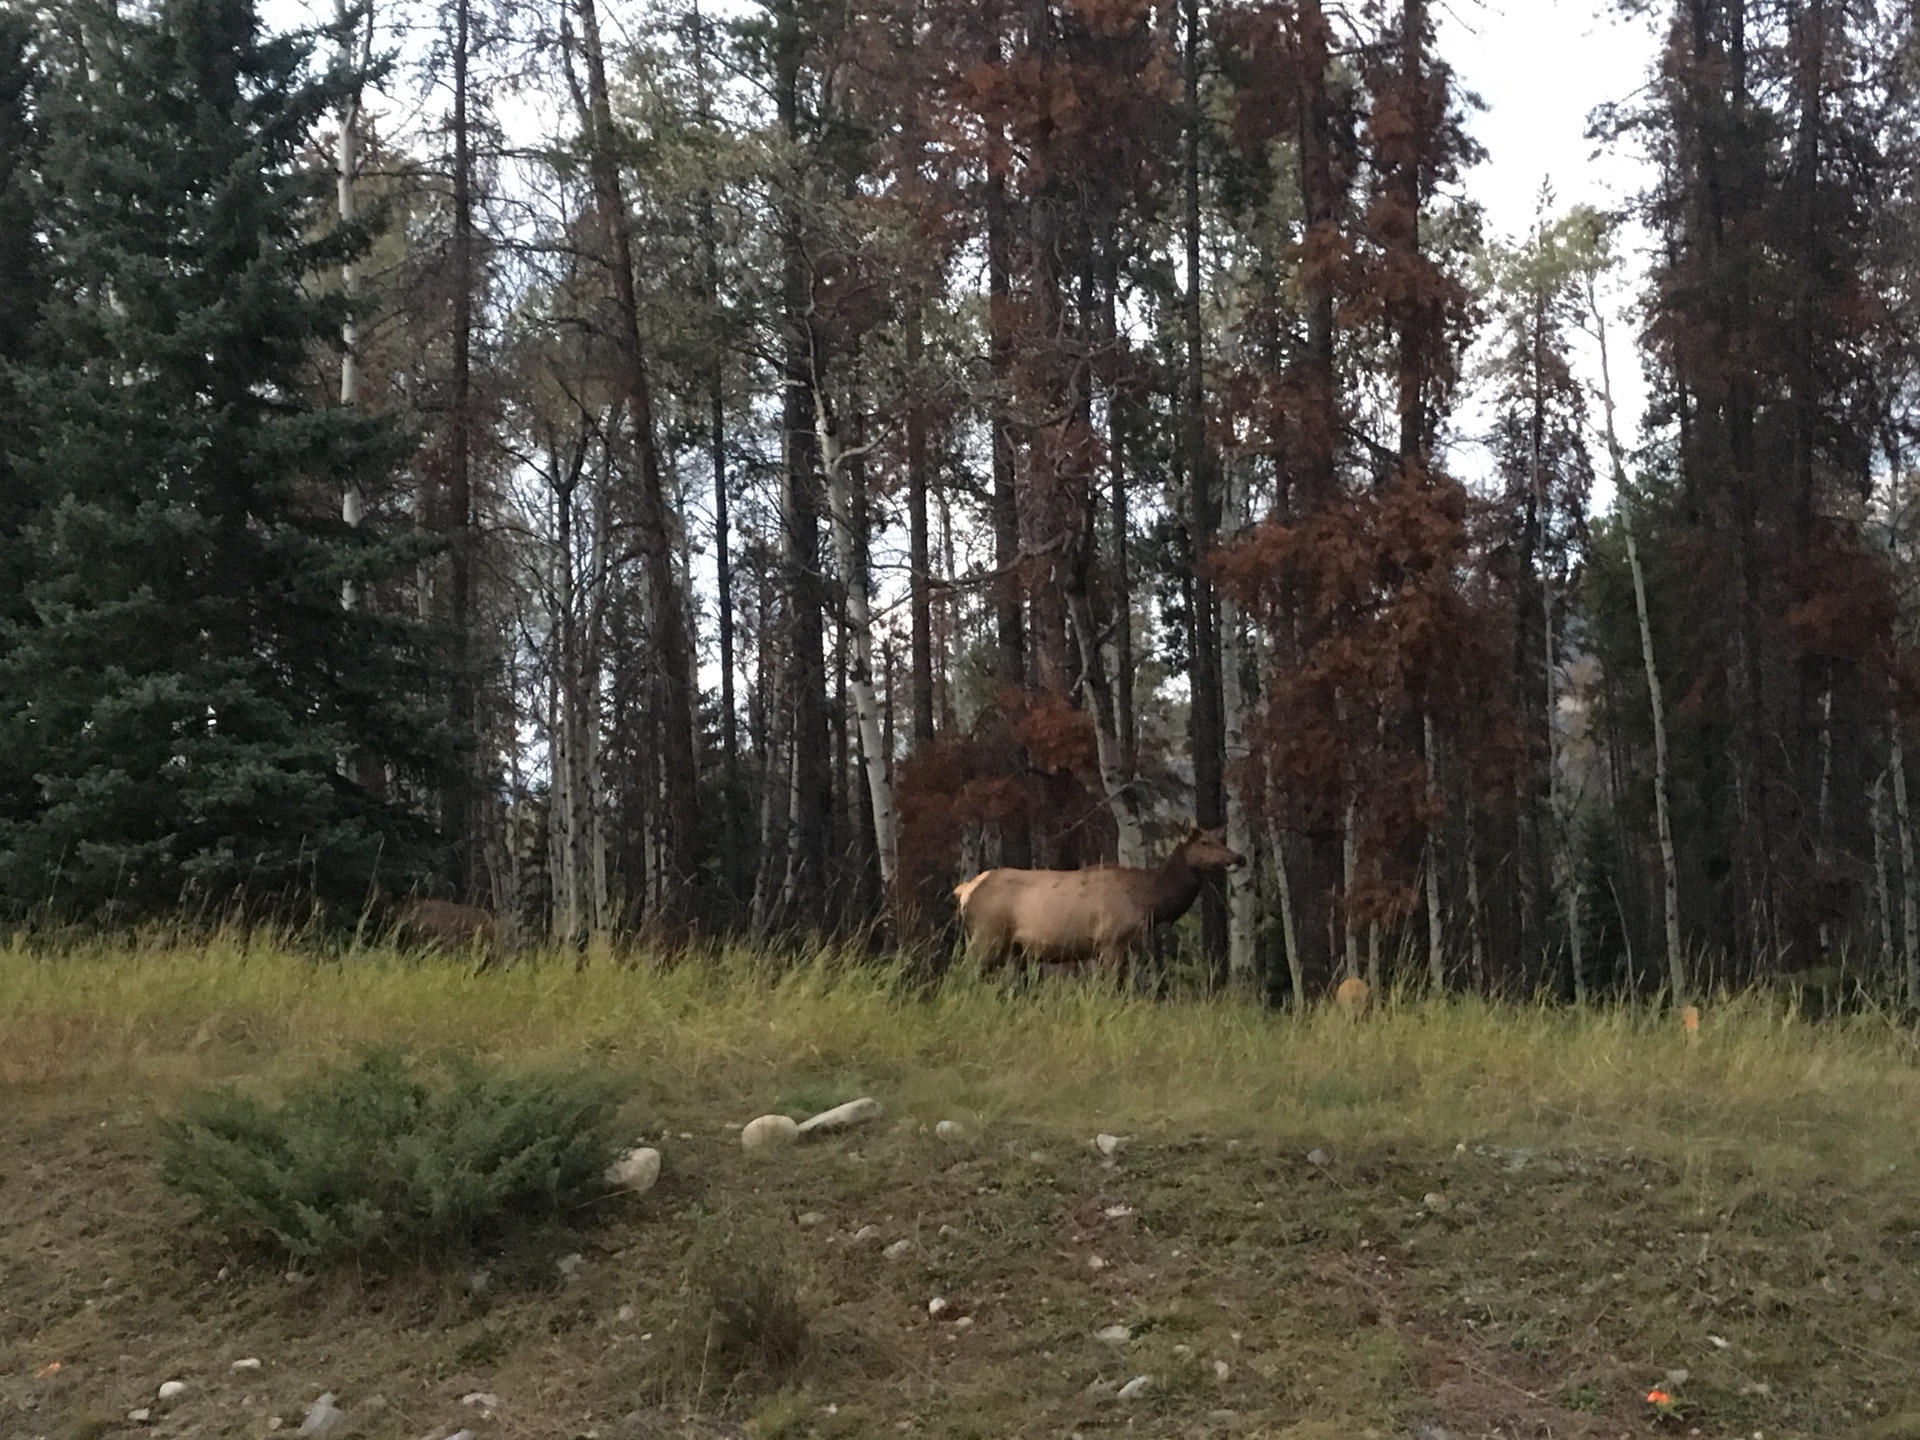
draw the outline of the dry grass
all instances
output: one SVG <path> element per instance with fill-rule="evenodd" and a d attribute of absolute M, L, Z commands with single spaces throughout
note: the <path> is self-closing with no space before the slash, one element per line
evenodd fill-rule
<path fill-rule="evenodd" d="M 1294 1440 L 1401 1435 L 1431 1419 L 1459 1438 L 1912 1434 L 1901 1417 L 1920 1409 L 1920 1132 L 1912 1034 L 1881 1015 L 1809 1025 L 1756 998 L 1708 1006 L 1697 1042 L 1658 1013 L 1391 1002 L 1359 1022 L 1330 1011 L 1295 1020 L 1229 1000 L 1140 1001 L 1074 984 L 1017 993 L 961 976 L 933 989 L 829 957 L 782 969 L 740 953 L 672 968 L 545 961 L 490 974 L 375 952 L 323 963 L 234 938 L 205 946 L 0 956 L 0 1150 L 31 1183 L 0 1183 L 0 1434 L 59 1438 L 120 1417 L 174 1374 L 193 1388 L 148 1428 L 157 1437 L 286 1433 L 319 1389 L 337 1390 L 363 1440 L 419 1440 L 475 1421 L 461 1394 L 499 1393 L 492 1440 L 551 1437 L 1232 1435 Z M 268 1093 L 376 1044 L 423 1057 L 450 1050 L 516 1066 L 589 1058 L 624 1088 L 629 1123 L 668 1154 L 659 1189 L 609 1212 L 570 1280 L 541 1255 L 497 1265 L 494 1289 L 471 1293 L 460 1276 L 287 1282 L 213 1248 L 155 1179 L 155 1128 L 189 1090 L 228 1080 Z M 764 1164 L 742 1154 L 731 1126 L 769 1108 L 798 1112 L 866 1092 L 886 1101 L 885 1121 Z M 1689 1369 L 1678 1431 L 1641 1399 L 1672 1368 Z M 1155 1377 L 1150 1396 L 1126 1407 L 1110 1391 L 1138 1373 Z M 912 1250 L 892 1263 L 858 1235 L 867 1224 Z M 1101 1129 L 1131 1137 L 1111 1164 L 1086 1143 Z M 1093 1338 L 1115 1321 L 1135 1331 L 1120 1349 Z M 943 1116 L 967 1126 L 957 1144 L 930 1133 Z M 230 1373 L 229 1360 L 256 1353 L 265 1369 Z"/>

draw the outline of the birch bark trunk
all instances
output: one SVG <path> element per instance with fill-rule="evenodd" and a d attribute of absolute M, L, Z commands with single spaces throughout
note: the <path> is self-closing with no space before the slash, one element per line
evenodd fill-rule
<path fill-rule="evenodd" d="M 872 679 L 872 618 L 866 576 L 855 531 L 855 498 L 852 493 L 848 461 L 818 375 L 813 386 L 816 440 L 827 485 L 833 542 L 845 592 L 850 648 L 847 683 L 855 708 L 885 905 L 890 907 L 894 898 L 898 853 L 897 825 L 879 707 Z"/>

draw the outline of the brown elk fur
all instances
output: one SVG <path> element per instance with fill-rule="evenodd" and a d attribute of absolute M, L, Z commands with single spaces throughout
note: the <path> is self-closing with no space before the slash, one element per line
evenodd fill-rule
<path fill-rule="evenodd" d="M 1004 962 L 1015 950 L 1044 961 L 1094 959 L 1113 967 L 1128 950 L 1143 941 L 1155 925 L 1175 921 L 1191 907 L 1200 892 L 1203 873 L 1234 868 L 1244 859 L 1226 845 L 1222 832 L 1194 829 L 1159 866 L 1147 868 L 1108 866 L 1069 871 L 993 869 L 954 887 L 970 947 L 988 965 Z"/>
<path fill-rule="evenodd" d="M 435 899 L 421 899 L 409 903 L 400 912 L 393 927 L 398 943 L 460 949 L 476 944 L 489 950 L 495 942 L 496 927 L 493 915 L 482 907 Z"/>
<path fill-rule="evenodd" d="M 1370 988 L 1365 980 L 1354 976 L 1342 980 L 1334 992 L 1333 1001 L 1336 1007 L 1348 1015 L 1356 1018 L 1366 1012 L 1370 1001 Z"/>

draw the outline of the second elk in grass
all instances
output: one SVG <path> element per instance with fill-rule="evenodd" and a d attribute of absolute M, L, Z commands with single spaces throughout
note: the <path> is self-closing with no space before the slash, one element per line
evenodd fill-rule
<path fill-rule="evenodd" d="M 1111 974 L 1117 971 L 1121 960 L 1144 942 L 1154 926 L 1175 921 L 1194 905 L 1205 873 L 1236 868 L 1245 858 L 1227 846 L 1221 831 L 1195 829 L 1156 867 L 1107 866 L 1065 872 L 1003 868 L 986 871 L 954 888 L 971 952 L 988 968 L 1004 963 L 1016 952 L 1041 961 L 1094 961 Z"/>

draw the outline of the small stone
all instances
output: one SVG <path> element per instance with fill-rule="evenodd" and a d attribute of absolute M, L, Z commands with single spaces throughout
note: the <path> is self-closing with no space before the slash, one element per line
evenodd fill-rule
<path fill-rule="evenodd" d="M 477 1296 L 485 1293 L 490 1285 L 490 1272 L 484 1269 L 476 1269 L 468 1274 L 465 1283 L 470 1293 Z"/>
<path fill-rule="evenodd" d="M 1130 1402 L 1143 1396 L 1152 1386 L 1152 1379 L 1148 1375 L 1137 1376 L 1120 1387 L 1115 1397 L 1122 1402 Z"/>
<path fill-rule="evenodd" d="M 869 1223 L 860 1227 L 851 1237 L 852 1243 L 859 1244 L 869 1243 L 879 1238 L 880 1231 L 877 1225 Z"/>
<path fill-rule="evenodd" d="M 1436 1191 L 1425 1194 L 1422 1203 L 1429 1210 L 1437 1213 L 1445 1211 L 1448 1207 L 1449 1203 L 1445 1195 Z"/>
<path fill-rule="evenodd" d="M 631 1303 L 624 1303 L 615 1311 L 615 1320 L 621 1322 L 631 1322 L 635 1317 L 635 1309 Z"/>
<path fill-rule="evenodd" d="M 942 1224 L 939 1229 L 938 1233 L 941 1238 L 953 1238 L 958 1236 L 962 1233 L 959 1229 L 950 1224 Z"/>
<path fill-rule="evenodd" d="M 260 1370 L 264 1364 L 259 1358 L 250 1357 L 234 1360 L 230 1366 L 230 1370 L 236 1372 Z"/>
<path fill-rule="evenodd" d="M 1664 1377 L 1664 1384 L 1668 1387 L 1676 1388 L 1684 1384 L 1690 1377 L 1690 1372 L 1682 1367 L 1668 1370 Z"/>
<path fill-rule="evenodd" d="M 1102 1156 L 1110 1158 L 1120 1149 L 1124 1142 L 1122 1137 L 1108 1133 L 1103 1132 L 1096 1135 L 1094 1143 L 1096 1148 Z"/>
<path fill-rule="evenodd" d="M 1116 1346 L 1128 1344 L 1132 1338 L 1132 1333 L 1128 1325 L 1115 1323 L 1095 1331 L 1094 1338 L 1103 1343 Z"/>
<path fill-rule="evenodd" d="M 791 1117 L 775 1114 L 767 1114 L 748 1122 L 741 1132 L 742 1147 L 750 1150 L 780 1146 L 793 1141 L 799 1133 L 799 1126 Z"/>
<path fill-rule="evenodd" d="M 1107 1219 L 1119 1219 L 1131 1216 L 1135 1213 L 1132 1206 L 1124 1204 L 1116 1204 L 1105 1209 L 1103 1213 Z"/>
<path fill-rule="evenodd" d="M 797 1216 L 797 1224 L 804 1228 L 814 1228 L 824 1223 L 826 1217 L 822 1212 L 810 1211 Z"/>
<path fill-rule="evenodd" d="M 308 1406 L 297 1434 L 309 1437 L 324 1437 L 339 1429 L 345 1422 L 345 1412 L 335 1405 L 336 1398 L 334 1392 L 325 1392 Z"/>
<path fill-rule="evenodd" d="M 471 1392 L 462 1396 L 460 1403 L 486 1410 L 498 1409 L 501 1402 L 498 1395 L 488 1392 Z"/>
<path fill-rule="evenodd" d="M 945 1119 L 938 1122 L 935 1127 L 935 1133 L 938 1138 L 949 1141 L 955 1141 L 965 1137 L 965 1129 L 957 1122 L 949 1119 Z"/>
<path fill-rule="evenodd" d="M 157 1398 L 162 1401 L 172 1400 L 184 1393 L 187 1388 L 184 1382 L 177 1380 L 170 1380 L 158 1386 Z"/>
<path fill-rule="evenodd" d="M 1190 1358 L 1193 1352 L 1191 1346 L 1183 1344 L 1177 1344 L 1172 1347 L 1172 1353 L 1178 1358 Z"/>
<path fill-rule="evenodd" d="M 555 1268 L 564 1277 L 571 1278 L 584 1262 L 584 1256 L 577 1251 L 558 1258 L 555 1262 Z"/>
<path fill-rule="evenodd" d="M 217 1273 L 216 1278 L 219 1281 L 224 1281 L 228 1279 L 230 1275 L 230 1267 L 223 1265 Z"/>
<path fill-rule="evenodd" d="M 267 1424 L 268 1431 L 278 1431 L 282 1426 L 283 1422 L 281 1417 L 276 1415 L 269 1418 Z"/>
<path fill-rule="evenodd" d="M 946 1312 L 949 1307 L 950 1302 L 942 1297 L 934 1297 L 927 1302 L 927 1310 L 930 1317 L 936 1319 Z"/>
<path fill-rule="evenodd" d="M 1317 1167 L 1324 1167 L 1328 1162 L 1328 1157 L 1324 1151 L 1316 1147 L 1308 1152 L 1305 1158 L 1311 1164 Z"/>
<path fill-rule="evenodd" d="M 1118 1388 L 1116 1382 L 1104 1379 L 1094 1379 L 1086 1388 L 1085 1393 L 1092 1398 L 1104 1398 L 1112 1396 Z"/>
<path fill-rule="evenodd" d="M 147 1407 L 141 1407 L 128 1411 L 127 1418 L 130 1422 L 144 1424 L 151 1418 L 151 1409 Z"/>
<path fill-rule="evenodd" d="M 883 1111 L 879 1101 L 870 1097 L 862 1097 L 815 1115 L 795 1127 L 799 1135 L 836 1132 L 878 1117 Z"/>
<path fill-rule="evenodd" d="M 903 1239 L 887 1245 L 882 1252 L 883 1258 L 890 1260 L 896 1260 L 906 1257 L 913 1249 L 913 1242 L 908 1239 Z"/>
<path fill-rule="evenodd" d="M 1213 1363 L 1213 1371 L 1217 1381 L 1224 1383 L 1231 1376 L 1231 1366 L 1223 1360 L 1216 1359 Z"/>
<path fill-rule="evenodd" d="M 446 1437 L 446 1440 L 475 1440 L 475 1432 L 470 1429 L 463 1428 Z"/>
<path fill-rule="evenodd" d="M 1108 1263 L 1101 1257 L 1097 1255 L 1091 1255 L 1088 1259 L 1088 1266 L 1090 1270 L 1097 1272 L 1107 1267 Z"/>
<path fill-rule="evenodd" d="M 646 1193 L 658 1180 L 661 1170 L 662 1157 L 658 1150 L 650 1147 L 636 1147 L 609 1166 L 604 1177 L 607 1184 L 637 1195 Z"/>
<path fill-rule="evenodd" d="M 971 1327 L 975 1323 L 972 1316 L 963 1315 L 954 1320 L 954 1328 L 963 1330 Z"/>
<path fill-rule="evenodd" d="M 1730 1344 L 1728 1340 L 1721 1336 L 1713 1334 L 1708 1334 L 1706 1338 L 1717 1350 L 1724 1350 L 1729 1348 Z"/>

